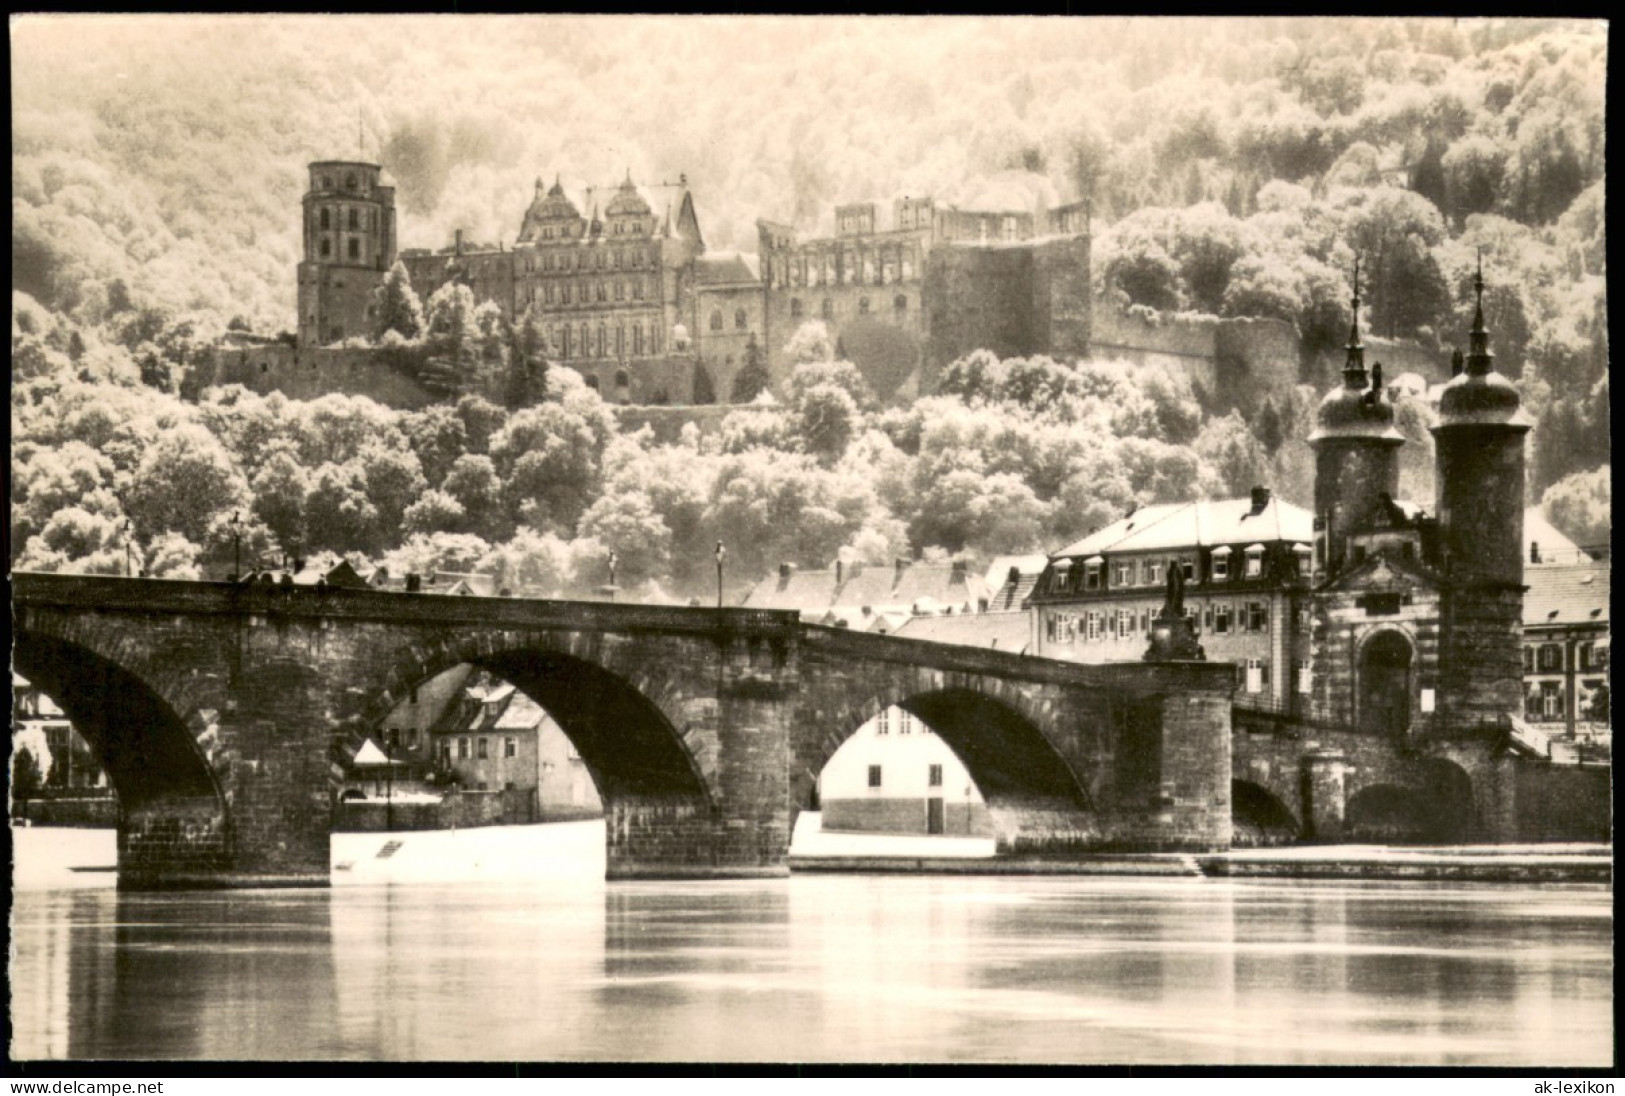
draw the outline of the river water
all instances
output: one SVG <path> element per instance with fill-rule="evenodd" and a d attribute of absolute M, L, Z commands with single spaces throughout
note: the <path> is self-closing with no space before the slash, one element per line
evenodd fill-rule
<path fill-rule="evenodd" d="M 19 886 L 14 893 L 13 1057 L 87 1059 L 233 1059 L 983 1062 L 1456 1066 L 1605 1066 L 1612 1063 L 1612 901 L 1610 888 L 1178 879 L 799 875 L 786 880 L 607 884 L 579 865 L 525 878 L 351 882 L 328 890 L 123 895 L 105 884 Z"/>

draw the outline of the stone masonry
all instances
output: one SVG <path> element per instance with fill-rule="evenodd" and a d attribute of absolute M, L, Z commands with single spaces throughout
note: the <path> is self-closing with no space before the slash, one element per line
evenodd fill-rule
<path fill-rule="evenodd" d="M 874 713 L 897 702 L 932 724 L 964 761 L 986 797 L 1002 855 L 1061 856 L 1100 851 L 1223 849 L 1230 836 L 1230 666 L 1198 663 L 1083 665 L 801 625 L 793 613 L 408 595 L 375 591 L 21 574 L 14 584 L 15 665 L 61 705 L 99 754 L 120 797 L 120 884 L 132 887 L 326 885 L 338 763 L 418 681 L 467 662 L 510 680 L 552 714 L 591 770 L 604 802 L 610 878 L 783 875 L 793 826 L 825 761 Z"/>

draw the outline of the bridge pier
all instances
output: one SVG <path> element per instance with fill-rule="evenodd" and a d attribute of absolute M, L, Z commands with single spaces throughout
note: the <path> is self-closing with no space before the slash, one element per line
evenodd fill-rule
<path fill-rule="evenodd" d="M 787 876 L 791 825 L 790 744 L 799 691 L 787 646 L 763 642 L 760 637 L 724 636 L 715 648 L 715 701 L 694 712 L 686 733 L 692 741 L 711 744 L 718 763 L 708 797 L 676 793 L 666 797 L 612 795 L 606 798 L 607 879 L 770 877 Z"/>

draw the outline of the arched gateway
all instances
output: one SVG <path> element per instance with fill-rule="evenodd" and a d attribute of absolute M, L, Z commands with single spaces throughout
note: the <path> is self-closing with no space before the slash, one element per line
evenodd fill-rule
<path fill-rule="evenodd" d="M 1230 841 L 1230 669 L 1222 664 L 1177 663 L 1088 666 L 803 625 L 791 613 L 395 594 L 377 591 L 23 574 L 14 576 L 15 664 L 60 703 L 100 756 L 121 799 L 121 884 L 132 886 L 326 884 L 335 762 L 416 684 L 453 665 L 473 663 L 512 682 L 550 711 L 590 768 L 604 801 L 610 877 L 782 875 L 796 813 L 811 802 L 809 779 L 866 715 L 898 702 L 935 725 L 984 789 L 1004 855 L 1052 856 L 1099 850 L 1217 850 Z"/>

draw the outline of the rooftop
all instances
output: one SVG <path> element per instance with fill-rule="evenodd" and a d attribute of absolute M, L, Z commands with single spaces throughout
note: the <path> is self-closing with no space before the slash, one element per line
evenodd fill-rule
<path fill-rule="evenodd" d="M 1307 510 L 1271 495 L 1257 514 L 1251 497 L 1148 505 L 1052 554 L 1053 558 L 1087 557 L 1106 552 L 1122 553 L 1278 541 L 1310 543 L 1313 536 L 1313 515 Z"/>
<path fill-rule="evenodd" d="M 1610 616 L 1611 569 L 1607 563 L 1552 565 L 1525 568 L 1525 578 L 1528 588 L 1523 604 L 1524 627 L 1592 625 L 1608 625 Z"/>

